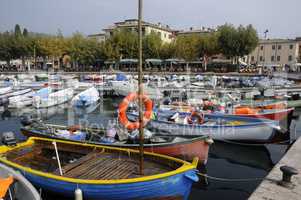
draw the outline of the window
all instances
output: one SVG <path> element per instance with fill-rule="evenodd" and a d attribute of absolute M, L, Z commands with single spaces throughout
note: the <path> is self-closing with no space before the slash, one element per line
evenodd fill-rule
<path fill-rule="evenodd" d="M 281 50 L 282 46 L 280 45 L 278 45 L 278 50 Z"/>
<path fill-rule="evenodd" d="M 275 50 L 275 45 L 272 45 L 272 50 Z"/>
<path fill-rule="evenodd" d="M 288 61 L 292 61 L 293 60 L 292 55 L 289 55 L 288 57 Z"/>
<path fill-rule="evenodd" d="M 263 56 L 260 56 L 260 61 L 263 61 Z"/>
<path fill-rule="evenodd" d="M 251 56 L 251 60 L 253 63 L 254 59 L 254 56 Z"/>
<path fill-rule="evenodd" d="M 293 45 L 291 44 L 289 48 L 292 50 L 293 49 Z"/>
<path fill-rule="evenodd" d="M 165 39 L 167 36 L 165 32 L 164 37 Z"/>
<path fill-rule="evenodd" d="M 277 61 L 280 61 L 281 60 L 280 56 L 277 56 Z"/>
<path fill-rule="evenodd" d="M 271 61 L 275 61 L 275 57 L 273 56 L 271 56 Z"/>
<path fill-rule="evenodd" d="M 260 49 L 263 50 L 263 48 L 265 47 L 261 46 Z"/>

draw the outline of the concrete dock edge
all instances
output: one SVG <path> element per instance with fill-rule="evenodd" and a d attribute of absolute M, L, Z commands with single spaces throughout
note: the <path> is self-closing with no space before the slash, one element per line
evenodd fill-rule
<path fill-rule="evenodd" d="M 267 176 L 268 180 L 264 180 L 257 188 L 252 194 L 248 200 L 300 200 L 301 198 L 301 138 L 299 138 L 292 146 L 289 150 L 279 162 L 271 171 Z M 278 181 L 282 179 L 282 173 L 279 168 L 284 165 L 286 165 L 294 168 L 298 170 L 299 174 L 292 177 L 293 188 L 286 188 L 281 186 L 277 184 L 277 180 Z"/>

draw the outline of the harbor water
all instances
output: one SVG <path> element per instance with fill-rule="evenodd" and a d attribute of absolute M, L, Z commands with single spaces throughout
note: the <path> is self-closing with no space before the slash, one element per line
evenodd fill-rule
<path fill-rule="evenodd" d="M 206 167 L 203 171 L 210 176 L 221 179 L 214 179 L 208 178 L 193 186 L 189 200 L 210 199 L 247 199 L 259 184 L 262 181 L 252 179 L 263 178 L 281 158 L 289 147 L 289 144 L 267 144 L 263 145 L 257 144 L 240 144 L 229 142 L 215 142 L 210 148 L 209 157 Z M 57 106 L 46 109 L 37 109 L 29 107 L 17 110 L 10 110 L 2 108 L 1 113 L 0 128 L 0 132 L 12 131 L 16 133 L 19 141 L 27 139 L 20 133 L 20 116 L 26 114 L 30 114 L 48 123 L 67 125 L 79 124 L 87 126 L 103 127 L 107 127 L 109 123 L 115 123 L 117 118 L 116 113 L 117 106 L 121 99 L 117 98 L 109 98 L 103 100 L 98 104 L 84 110 L 79 109 L 75 109 L 67 104 Z M 291 125 L 291 137 L 293 138 L 301 132 L 301 124 L 299 119 L 294 119 Z M 62 200 L 66 198 L 47 193 L 42 190 L 42 195 L 43 199 L 54 200 Z M 251 180 L 235 181 L 237 179 L 249 179 Z"/>

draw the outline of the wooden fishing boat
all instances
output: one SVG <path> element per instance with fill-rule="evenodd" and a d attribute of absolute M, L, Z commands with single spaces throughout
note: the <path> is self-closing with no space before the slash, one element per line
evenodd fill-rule
<path fill-rule="evenodd" d="M 3 95 L 11 91 L 12 89 L 12 87 L 2 87 L 4 88 L 0 88 L 0 95 Z"/>
<path fill-rule="evenodd" d="M 46 93 L 45 96 L 38 95 L 33 98 L 33 106 L 36 108 L 46 108 L 57 105 L 67 102 L 72 99 L 74 92 L 75 91 L 71 88 L 67 88 L 67 89 L 57 91 L 57 92 L 50 93 Z"/>
<path fill-rule="evenodd" d="M 256 108 L 252 108 L 245 106 L 243 107 L 239 107 L 234 109 L 234 113 L 233 114 L 237 116 L 250 117 L 261 118 L 265 118 L 273 120 L 277 120 L 279 121 L 287 118 L 294 110 L 294 108 L 276 109 L 266 109 Z"/>
<path fill-rule="evenodd" d="M 207 135 L 211 136 L 215 140 L 237 140 L 242 141 L 263 142 L 270 141 L 280 129 L 280 126 L 278 121 L 263 119 L 245 117 L 233 116 L 210 114 L 204 114 L 204 120 L 201 124 L 197 122 L 192 124 L 185 123 L 185 118 L 191 115 L 191 113 L 179 113 L 179 118 L 178 122 L 169 121 L 169 118 L 176 112 L 170 113 L 157 113 L 157 118 L 150 121 L 150 126 L 160 131 L 160 135 L 187 136 L 194 136 Z M 131 120 L 135 121 L 137 117 L 137 114 L 129 113 L 128 115 Z"/>
<path fill-rule="evenodd" d="M 25 179 L 22 175 L 11 168 L 6 166 L 2 164 L 0 164 L 0 198 L 4 200 L 6 199 L 31 200 L 39 200 L 41 199 L 37 191 L 28 180 Z"/>
<path fill-rule="evenodd" d="M 42 98 L 43 97 L 47 97 L 47 95 L 53 90 L 49 87 L 45 87 L 47 88 L 43 88 L 35 92 L 36 91 L 32 91 L 25 94 L 11 97 L 7 100 L 9 100 L 9 104 L 8 107 L 11 108 L 21 108 L 27 106 L 29 106 L 33 104 L 33 98 L 38 96 Z"/>
<path fill-rule="evenodd" d="M 100 98 L 100 97 L 99 93 L 95 87 L 92 87 L 88 89 L 82 92 L 81 92 L 74 97 L 71 102 L 72 105 L 78 107 L 86 107 L 97 102 Z"/>
<path fill-rule="evenodd" d="M 32 89 L 30 88 L 26 88 L 28 89 L 24 89 L 12 91 L 0 96 L 0 98 L 8 98 L 17 96 L 24 95 L 28 93 L 32 92 Z"/>
<path fill-rule="evenodd" d="M 144 176 L 138 172 L 139 164 L 139 152 L 135 150 L 115 148 L 111 147 L 88 144 L 83 144 L 59 140 L 38 138 L 30 138 L 25 142 L 12 147 L 6 146 L 0 147 L 0 162 L 1 162 L 20 171 L 32 184 L 39 188 L 64 196 L 73 197 L 76 189 L 81 189 L 85 199 L 127 200 L 140 199 L 159 199 L 175 197 L 182 199 L 187 200 L 191 189 L 192 183 L 198 181 L 195 169 L 197 164 L 197 158 L 191 163 L 178 159 L 154 153 L 144 153 Z"/>
<path fill-rule="evenodd" d="M 59 139 L 68 140 L 101 145 L 123 148 L 138 149 L 140 145 L 133 142 L 134 141 L 124 140 L 116 140 L 111 143 L 101 141 L 101 137 L 105 135 L 106 129 L 101 129 L 77 128 L 76 132 L 70 132 L 70 127 L 58 125 L 37 123 L 33 123 L 26 126 L 21 127 L 21 133 L 28 137 L 43 137 L 55 139 Z M 198 157 L 200 164 L 206 164 L 208 157 L 209 146 L 213 141 L 207 136 L 201 136 L 189 138 L 177 137 L 171 137 L 153 136 L 144 143 L 144 150 L 148 152 L 152 152 L 180 158 L 187 160 L 191 160 L 195 157 Z"/>

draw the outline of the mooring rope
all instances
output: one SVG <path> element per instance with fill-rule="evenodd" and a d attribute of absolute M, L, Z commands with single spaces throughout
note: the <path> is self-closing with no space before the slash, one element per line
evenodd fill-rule
<path fill-rule="evenodd" d="M 270 181 L 275 182 L 275 180 L 265 177 L 259 178 L 242 178 L 238 179 L 224 178 L 211 176 L 203 173 L 198 172 L 197 174 L 200 176 L 210 179 L 218 181 L 229 182 L 244 182 L 261 181 L 266 180 Z"/>

